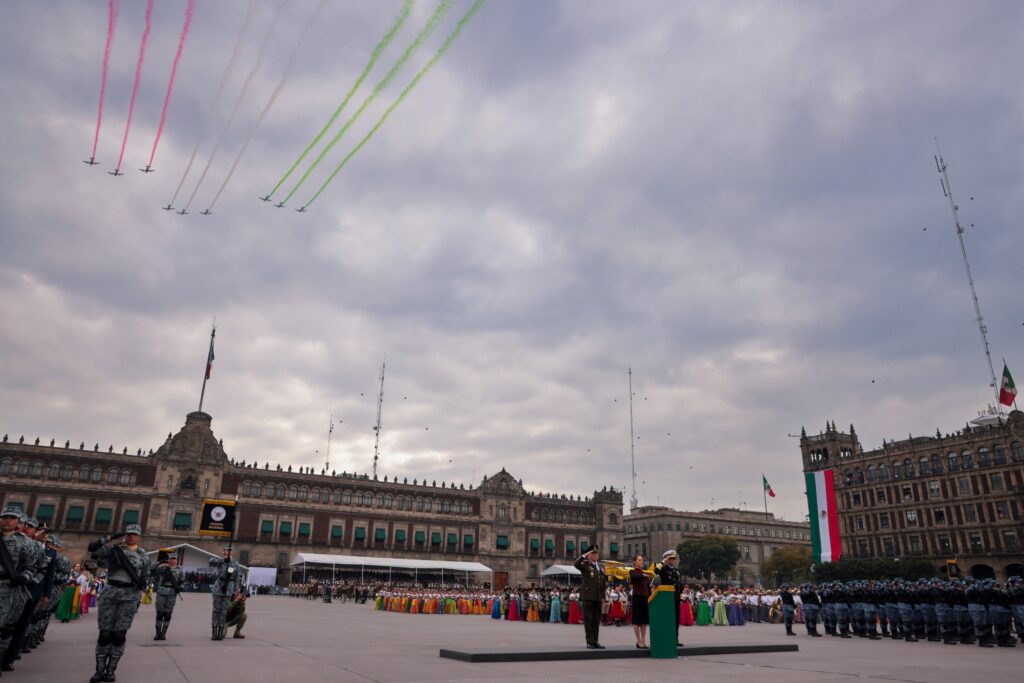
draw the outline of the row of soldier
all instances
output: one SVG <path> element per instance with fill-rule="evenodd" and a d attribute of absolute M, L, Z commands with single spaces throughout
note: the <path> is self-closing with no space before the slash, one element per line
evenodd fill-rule
<path fill-rule="evenodd" d="M 873 639 L 888 638 L 913 642 L 924 640 L 949 644 L 977 644 L 982 647 L 1013 647 L 1017 644 L 1011 633 L 1011 625 L 1015 628 L 1017 637 L 1024 643 L 1024 580 L 1014 575 L 1003 584 L 993 579 L 942 580 L 938 579 L 829 582 L 816 586 L 805 582 L 797 592 L 784 585 L 780 594 L 786 633 L 793 636 L 792 626 L 795 608 L 795 595 L 799 598 L 808 635 L 818 637 L 817 624 L 820 617 L 827 635 L 843 638 L 859 637 Z"/>
<path fill-rule="evenodd" d="M 60 551 L 63 545 L 58 538 L 14 506 L 9 506 L 0 511 L 0 651 L 0 670 L 13 671 L 14 661 L 43 642 L 49 621 L 65 585 L 72 576 L 70 564 Z M 99 596 L 97 626 L 99 631 L 95 651 L 96 670 L 89 683 L 116 680 L 115 672 L 124 653 L 126 640 L 145 590 L 152 584 L 156 593 L 156 640 L 165 640 L 175 605 L 181 591 L 181 570 L 173 553 L 160 557 L 155 568 L 141 544 L 142 529 L 136 524 L 128 524 L 123 532 L 104 536 L 90 543 L 88 549 L 96 563 L 107 572 L 106 586 Z M 217 575 L 212 587 L 212 640 L 224 640 L 229 626 L 235 626 L 234 638 L 244 638 L 240 631 L 245 622 L 244 576 L 227 547 L 221 557 L 209 561 Z"/>

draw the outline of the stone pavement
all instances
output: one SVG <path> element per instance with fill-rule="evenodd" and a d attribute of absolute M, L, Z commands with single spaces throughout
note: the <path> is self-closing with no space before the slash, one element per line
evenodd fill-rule
<path fill-rule="evenodd" d="M 370 605 L 328 604 L 285 597 L 260 596 L 249 599 L 245 640 L 209 641 L 210 595 L 186 594 L 176 609 L 166 642 L 153 642 L 153 606 L 142 606 L 128 637 L 128 648 L 117 673 L 120 683 L 204 683 L 214 681 L 233 683 L 287 683 L 391 681 L 612 681 L 616 683 L 668 681 L 756 681 L 781 682 L 865 680 L 974 683 L 1020 680 L 1024 662 L 1024 645 L 1013 649 L 984 649 L 974 646 L 832 638 L 786 637 L 781 626 L 753 624 L 741 627 L 692 627 L 680 629 L 685 644 L 798 642 L 801 651 L 794 653 L 718 656 L 676 660 L 621 660 L 582 662 L 471 664 L 438 657 L 440 647 L 583 645 L 582 626 L 496 621 L 484 616 L 394 614 L 374 611 Z M 86 683 L 93 670 L 93 649 L 97 632 L 95 611 L 71 624 L 52 624 L 45 644 L 18 662 L 16 671 L 2 674 L 0 683 Z M 633 642 L 631 627 L 601 629 L 604 644 L 628 645 Z"/>

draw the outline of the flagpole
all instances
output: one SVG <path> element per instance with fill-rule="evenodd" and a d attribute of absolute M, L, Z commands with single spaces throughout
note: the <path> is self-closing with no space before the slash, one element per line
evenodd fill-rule
<path fill-rule="evenodd" d="M 210 372 L 210 366 L 213 357 L 214 339 L 216 330 L 215 319 L 211 331 L 211 336 L 207 362 L 204 369 L 204 376 L 198 410 L 201 413 L 205 394 L 205 388 Z"/>
<path fill-rule="evenodd" d="M 767 490 L 763 485 L 763 494 L 766 520 L 770 519 L 769 518 L 767 506 Z M 763 478 L 764 480 L 764 475 Z"/>

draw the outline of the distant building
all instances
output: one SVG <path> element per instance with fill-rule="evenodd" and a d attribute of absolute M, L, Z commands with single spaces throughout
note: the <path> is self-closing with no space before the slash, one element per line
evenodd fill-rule
<path fill-rule="evenodd" d="M 682 541 L 710 535 L 733 537 L 740 551 L 740 559 L 736 567 L 728 577 L 715 577 L 716 580 L 736 581 L 746 585 L 753 585 L 762 580 L 761 566 L 780 546 L 792 544 L 810 546 L 809 524 L 779 520 L 774 515 L 729 508 L 696 512 L 681 511 L 661 506 L 644 506 L 633 509 L 624 519 L 623 536 L 626 544 L 625 553 L 627 560 L 638 553 L 658 562 L 665 550 L 676 547 Z"/>
<path fill-rule="evenodd" d="M 962 572 L 981 578 L 1024 575 L 1021 543 L 1024 533 L 1024 413 L 1014 410 L 1008 417 L 984 416 L 954 433 L 884 442 L 879 449 L 864 451 L 851 424 L 849 432 L 840 432 L 833 423 L 814 437 L 802 433 L 800 444 L 805 472 L 833 469 L 843 558 L 899 558 L 926 559 L 935 563 L 937 572 L 944 573 L 947 560 L 956 560 Z"/>
<path fill-rule="evenodd" d="M 606 557 L 621 557 L 622 493 L 609 487 L 585 497 L 527 492 L 504 468 L 474 488 L 442 482 L 323 472 L 231 462 L 211 429 L 211 416 L 197 411 L 187 416 L 185 426 L 150 454 L 104 451 L 98 447 L 14 442 L 5 437 L 0 445 L 0 505 L 16 504 L 57 530 L 68 544 L 67 555 L 84 559 L 88 542 L 127 523 L 140 523 L 145 530 L 144 546 L 149 549 L 186 542 L 215 552 L 220 543 L 199 537 L 197 530 L 203 498 L 237 499 L 236 555 L 242 564 L 286 569 L 297 551 L 480 562 L 494 569 L 495 585 L 540 582 L 540 573 L 547 565 L 573 561 L 588 542 L 599 542 Z"/>

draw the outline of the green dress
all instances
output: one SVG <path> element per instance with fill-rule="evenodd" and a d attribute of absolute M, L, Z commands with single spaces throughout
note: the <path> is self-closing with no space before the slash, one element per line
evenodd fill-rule
<path fill-rule="evenodd" d="M 704 598 L 699 598 L 698 604 L 696 624 L 700 626 L 710 625 L 712 622 L 712 617 L 711 610 L 706 599 Z"/>
<path fill-rule="evenodd" d="M 714 603 L 714 612 L 712 622 L 715 625 L 729 625 L 728 622 L 726 607 L 724 600 L 719 600 Z"/>

